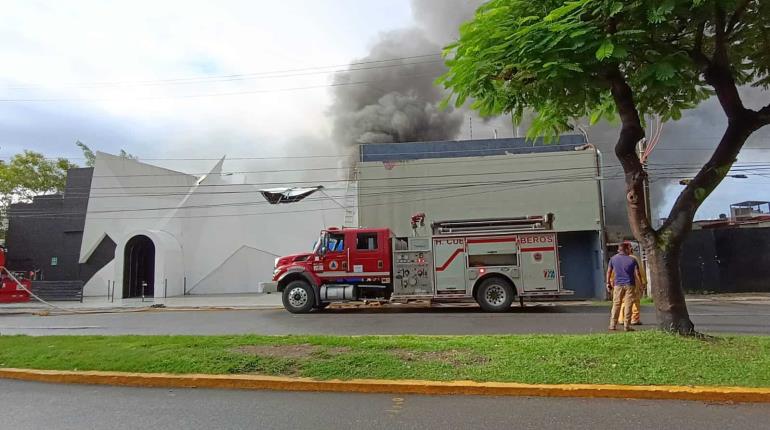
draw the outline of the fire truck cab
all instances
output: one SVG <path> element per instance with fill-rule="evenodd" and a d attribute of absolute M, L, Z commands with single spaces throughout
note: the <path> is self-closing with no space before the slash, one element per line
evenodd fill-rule
<path fill-rule="evenodd" d="M 311 253 L 297 254 L 276 258 L 273 282 L 267 283 L 266 290 L 274 289 L 282 294 L 284 307 L 293 314 L 323 309 L 333 302 L 364 300 L 403 302 L 414 300 L 428 300 L 433 302 L 476 301 L 484 311 L 499 312 L 508 310 L 516 297 L 523 304 L 525 298 L 568 295 L 574 292 L 563 289 L 560 272 L 557 234 L 552 230 L 553 215 L 509 218 L 443 221 L 432 223 L 432 235 L 418 235 L 419 224 L 423 224 L 424 214 L 418 214 L 411 220 L 415 233 L 413 237 L 397 237 L 389 228 L 331 228 L 323 230 Z"/>

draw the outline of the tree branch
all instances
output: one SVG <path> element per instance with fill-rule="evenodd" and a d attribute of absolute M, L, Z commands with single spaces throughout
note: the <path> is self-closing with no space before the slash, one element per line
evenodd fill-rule
<path fill-rule="evenodd" d="M 734 30 L 737 23 L 738 23 L 748 7 L 752 0 L 740 0 L 736 6 L 736 8 L 727 25 L 726 32 L 729 35 Z"/>
<path fill-rule="evenodd" d="M 646 246 L 653 245 L 656 235 L 647 216 L 644 186 L 647 175 L 643 168 L 636 150 L 637 143 L 645 136 L 640 117 L 633 98 L 633 92 L 616 64 L 604 72 L 604 77 L 608 83 L 621 120 L 621 129 L 619 138 L 615 148 L 615 153 L 624 170 L 627 195 L 627 205 L 629 221 L 634 236 Z"/>
<path fill-rule="evenodd" d="M 724 10 L 719 3 L 715 3 L 715 42 L 713 62 L 723 66 L 728 64 L 727 46 L 728 42 L 726 33 L 725 32 L 725 23 L 726 15 Z"/>
<path fill-rule="evenodd" d="M 746 114 L 746 110 L 739 95 L 733 74 L 730 68 L 728 50 L 729 43 L 726 37 L 725 28 L 725 10 L 717 3 L 715 6 L 715 41 L 714 54 L 712 60 L 703 63 L 704 67 L 703 71 L 706 82 L 713 87 L 720 103 L 729 121 L 737 118 Z M 702 40 L 698 42 L 696 39 L 696 44 L 702 44 Z"/>
<path fill-rule="evenodd" d="M 703 52 L 703 43 L 706 21 L 701 21 L 698 25 L 697 30 L 695 34 L 694 43 L 693 49 L 690 51 L 690 55 L 696 63 L 703 69 L 707 68 L 710 64 L 710 60 Z"/>
<path fill-rule="evenodd" d="M 748 138 L 755 129 L 752 115 L 747 113 L 737 119 L 731 120 L 717 147 L 711 157 L 698 173 L 679 195 L 671 210 L 667 219 L 659 231 L 659 237 L 672 242 L 683 237 L 691 228 L 694 216 L 701 204 L 721 182 L 727 174 L 735 161 L 739 152 Z"/>
<path fill-rule="evenodd" d="M 708 65 L 704 71 L 704 75 L 706 82 L 714 88 L 718 99 L 729 121 L 744 115 L 747 111 L 743 104 L 733 76 L 728 66 L 719 65 L 715 61 Z"/>
<path fill-rule="evenodd" d="M 770 124 L 770 104 L 760 109 L 757 113 L 758 127 L 756 128 L 760 128 L 762 127 Z"/>

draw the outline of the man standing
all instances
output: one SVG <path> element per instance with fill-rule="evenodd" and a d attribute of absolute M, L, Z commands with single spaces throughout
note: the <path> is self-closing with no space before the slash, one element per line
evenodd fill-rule
<path fill-rule="evenodd" d="M 615 331 L 622 303 L 624 306 L 624 317 L 623 319 L 625 331 L 634 331 L 631 327 L 631 321 L 632 309 L 635 293 L 635 285 L 642 285 L 639 266 L 636 259 L 630 256 L 631 252 L 631 245 L 627 242 L 623 242 L 620 246 L 617 254 L 610 259 L 607 275 L 607 289 L 612 292 L 613 301 L 609 329 Z"/>
<path fill-rule="evenodd" d="M 647 282 L 644 268 L 639 259 L 633 252 L 633 247 L 628 249 L 628 255 L 636 260 L 637 265 L 639 269 L 639 281 L 634 289 L 634 301 L 632 309 L 631 325 L 641 325 L 640 313 L 641 307 L 641 298 L 645 293 L 647 286 Z M 625 306 L 622 305 L 618 319 L 618 323 L 623 323 L 623 318 Z"/>

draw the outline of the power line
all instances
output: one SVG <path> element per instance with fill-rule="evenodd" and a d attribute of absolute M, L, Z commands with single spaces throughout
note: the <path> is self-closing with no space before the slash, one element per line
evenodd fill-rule
<path fill-rule="evenodd" d="M 407 188 L 379 187 L 372 187 L 372 189 L 383 188 L 390 189 L 388 191 L 361 193 L 359 187 L 358 197 L 364 197 L 433 191 L 504 184 L 527 183 L 558 183 L 579 180 L 588 180 L 593 181 L 604 180 L 608 178 L 599 178 L 595 175 L 577 174 L 567 174 L 569 175 L 553 176 L 538 178 L 510 179 L 503 179 L 495 181 L 465 182 L 425 184 L 410 184 Z M 136 208 L 114 208 L 102 212 L 111 212 L 157 210 L 167 210 L 191 208 L 196 206 L 182 206 L 177 205 L 168 207 Z M 220 203 L 204 205 L 203 207 L 211 207 L 248 204 L 254 204 L 251 202 L 235 202 L 231 203 Z M 14 213 L 25 213 L 42 212 L 38 209 L 32 208 L 27 209 L 15 208 Z M 193 197 L 200 194 L 196 192 L 180 193 L 176 195 L 189 196 Z M 328 198 L 319 197 L 315 198 L 309 197 L 302 201 L 325 200 Z M 244 194 L 256 194 L 257 190 L 243 191 Z M 115 198 L 132 197 L 129 195 L 113 197 Z M 334 197 L 344 198 L 345 194 Z M 266 204 L 266 201 L 260 201 L 259 204 Z M 96 213 L 92 209 L 89 213 Z M 346 188 L 337 188 L 341 191 Z M 216 192 L 210 194 L 220 194 Z"/>
<path fill-rule="evenodd" d="M 345 153 L 336 153 L 334 154 L 315 154 L 291 156 L 225 156 L 225 161 L 278 160 L 307 159 L 334 158 L 346 158 L 357 154 Z M 406 152 L 399 152 L 375 155 L 397 156 L 404 155 L 422 155 L 464 153 L 488 153 L 504 151 L 508 148 L 476 148 L 475 149 L 434 151 Z M 219 161 L 224 157 L 138 157 L 137 162 L 152 161 Z M 716 148 L 704 148 L 656 148 L 656 151 L 686 151 L 690 150 L 703 151 L 712 151 Z M 552 148 L 581 146 L 581 144 L 549 144 L 545 145 L 535 146 L 533 148 Z M 571 151 L 543 151 L 532 153 L 511 153 L 505 155 L 515 155 L 519 156 L 526 155 L 546 153 L 553 155 L 564 152 L 571 153 Z M 65 158 L 73 160 L 82 160 L 86 157 L 76 157 L 61 156 L 57 157 L 43 157 L 47 160 L 56 160 L 60 158 Z M 740 150 L 770 150 L 770 147 L 745 147 Z M 2 155 L 0 159 L 11 159 L 15 155 Z M 433 142 L 404 142 L 396 144 L 422 143 L 435 143 Z M 523 148 L 509 148 L 512 152 Z M 656 164 L 657 162 L 651 161 L 647 164 Z M 461 142 L 462 140 L 450 141 L 445 142 Z M 701 166 L 704 163 L 692 163 Z M 770 141 L 770 139 L 760 139 L 764 141 Z M 410 161 L 408 160 L 396 160 L 400 161 Z M 367 145 L 361 143 L 357 145 Z"/>
<path fill-rule="evenodd" d="M 619 179 L 621 175 L 614 177 L 598 178 L 594 176 L 579 176 L 570 175 L 545 178 L 510 180 L 491 182 L 467 183 L 458 183 L 454 186 L 446 186 L 449 184 L 433 184 L 439 188 L 430 187 L 419 189 L 405 189 L 383 192 L 358 194 L 357 196 L 366 198 L 388 196 L 403 194 L 414 194 L 420 192 L 440 192 L 465 188 L 482 187 L 490 187 L 513 184 L 538 185 L 546 185 L 572 182 L 597 181 Z M 163 210 L 164 211 L 184 211 L 190 209 L 228 208 L 265 205 L 270 203 L 265 201 L 247 202 L 215 203 L 203 205 L 180 206 L 144 208 L 125 208 L 105 210 L 89 211 L 88 214 L 109 213 L 142 212 Z M 11 215 L 21 217 L 60 217 L 69 215 L 74 216 L 82 216 L 82 214 L 47 213 L 33 210 L 26 213 Z M 303 199 L 303 201 L 323 201 L 330 199 L 334 201 L 334 197 L 344 199 L 344 195 Z M 680 176 L 672 176 L 671 179 L 680 179 Z M 160 218 L 170 217 L 167 215 Z M 243 214 L 232 214 L 233 216 Z M 119 217 L 113 219 L 124 219 Z M 358 207 L 354 205 L 350 208 Z M 426 199 L 417 199 L 421 201 Z M 292 213 L 297 211 L 288 211 Z"/>
<path fill-rule="evenodd" d="M 350 86 L 376 84 L 389 81 L 394 81 L 398 79 L 383 79 L 375 81 L 339 82 L 330 84 L 314 85 L 299 87 L 282 88 L 272 89 L 247 90 L 227 92 L 174 95 L 151 96 L 147 97 L 121 98 L 51 98 L 47 99 L 43 98 L 12 98 L 0 99 L 0 102 L 6 103 L 27 102 L 78 102 L 107 101 L 119 99 L 136 100 L 151 100 L 184 99 L 250 95 L 257 94 L 286 92 L 325 88 Z M 435 78 L 435 73 L 427 74 L 405 75 L 399 76 L 399 80 L 406 78 L 415 78 L 428 77 Z"/>
<path fill-rule="evenodd" d="M 589 175 L 576 176 L 570 175 L 545 178 L 517 179 L 494 181 L 487 181 L 474 183 L 432 184 L 420 188 L 400 189 L 378 192 L 358 193 L 358 197 L 370 197 L 400 194 L 451 190 L 472 187 L 491 186 L 505 184 L 528 183 L 561 183 L 567 181 L 598 180 L 595 176 Z M 201 205 L 157 207 L 143 208 L 112 208 L 108 210 L 89 210 L 88 214 L 95 213 L 138 212 L 145 211 L 176 210 L 204 208 L 272 204 L 266 201 L 262 200 L 255 202 L 244 202 L 214 203 Z M 14 213 L 19 214 L 48 213 L 37 209 L 31 208 L 26 210 L 13 209 Z M 322 201 L 328 199 L 332 196 L 326 197 L 308 197 L 301 201 Z M 339 198 L 344 198 L 344 195 L 333 196 Z M 193 197 L 198 194 L 193 193 L 189 195 Z"/>
<path fill-rule="evenodd" d="M 398 57 L 387 59 L 363 61 L 340 64 L 278 70 L 258 72 L 197 77 L 176 78 L 149 80 L 117 81 L 86 82 L 65 84 L 62 87 L 114 86 L 119 85 L 153 85 L 184 82 L 182 83 L 192 83 L 236 79 L 246 79 L 254 77 L 287 74 L 325 69 L 336 69 L 342 67 L 347 67 L 419 59 L 434 57 L 440 57 L 441 53 L 434 53 L 418 55 Z M 45 88 L 48 86 L 41 84 L 10 86 L 5 88 L 12 89 Z M 328 73 L 345 72 L 353 70 L 367 70 L 363 68 L 356 68 L 352 69 L 334 70 L 320 73 Z M 378 67 L 386 67 L 404 65 L 421 64 L 419 63 L 404 63 L 406 64 L 388 65 L 383 65 Z M 431 60 L 431 62 L 436 61 L 444 61 L 442 60 Z"/>
<path fill-rule="evenodd" d="M 176 217 L 165 215 L 161 216 L 139 217 L 92 217 L 88 219 L 102 219 L 106 220 L 129 219 L 155 219 L 172 218 L 176 219 L 193 218 L 205 218 L 218 217 L 241 216 L 263 215 L 278 214 L 288 214 L 334 210 L 339 211 L 343 209 L 336 207 L 330 208 L 299 209 L 290 211 L 286 211 L 251 213 L 221 214 L 211 215 L 200 215 L 180 216 Z M 500 191 L 511 189 L 526 188 L 545 185 L 548 184 L 530 184 L 523 186 L 516 186 L 477 191 L 469 193 L 454 194 L 449 196 L 443 196 L 422 198 L 414 200 L 408 200 L 393 202 L 385 202 L 363 205 L 357 205 L 351 206 L 351 208 L 374 207 L 388 205 L 394 205 L 435 200 L 440 199 L 454 198 Z M 22 215 L 19 217 L 56 218 L 78 216 L 79 218 L 83 214 L 71 214 L 51 214 L 50 216 L 28 215 Z M 589 179 L 592 181 L 596 179 Z"/>

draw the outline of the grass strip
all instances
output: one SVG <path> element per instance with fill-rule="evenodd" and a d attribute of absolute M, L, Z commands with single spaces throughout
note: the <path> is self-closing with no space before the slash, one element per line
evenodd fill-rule
<path fill-rule="evenodd" d="M 579 335 L 433 336 L 210 336 L 0 336 L 0 367 L 64 370 L 91 370 L 141 372 L 280 375 L 332 379 L 372 378 L 386 379 L 465 380 L 534 383 L 586 383 L 648 385 L 696 385 L 770 387 L 770 337 L 749 336 L 725 337 L 710 341 L 688 339 L 652 331 L 630 333 Z"/>

